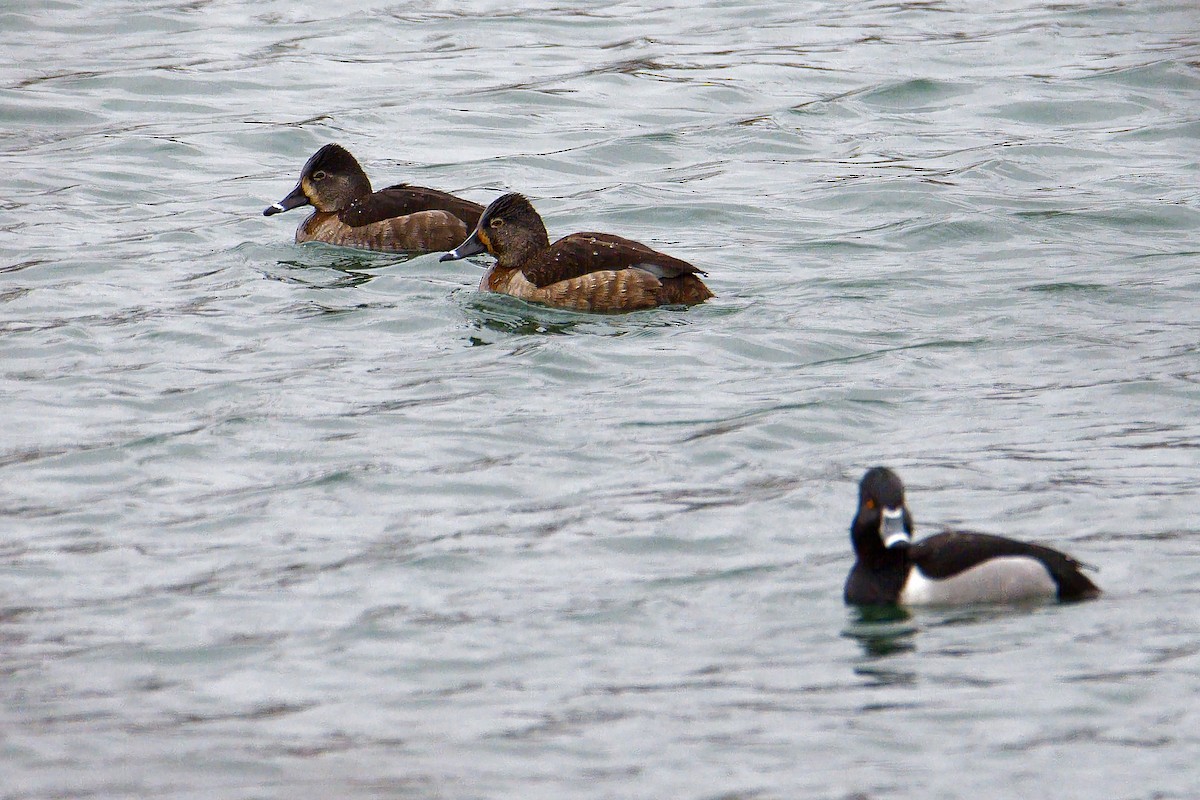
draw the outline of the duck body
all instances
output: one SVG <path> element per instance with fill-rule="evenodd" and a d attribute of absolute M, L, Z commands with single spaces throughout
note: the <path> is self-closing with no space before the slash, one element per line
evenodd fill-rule
<path fill-rule="evenodd" d="M 1048 600 L 1074 601 L 1095 598 L 1101 591 L 1082 571 L 1082 565 L 1066 554 L 1046 546 L 988 534 L 951 530 L 912 542 L 912 518 L 905 503 L 903 485 L 893 471 L 878 467 L 868 470 L 860 484 L 859 507 L 850 531 L 857 559 L 847 579 L 844 591 L 844 602 L 855 605 L 961 605 L 1026 602 Z"/>
<path fill-rule="evenodd" d="M 399 184 L 370 194 L 337 211 L 314 210 L 297 228 L 295 238 L 296 243 L 319 241 L 334 245 L 389 252 L 441 252 L 462 240 L 471 230 L 469 209 L 459 209 L 457 214 L 444 207 L 456 204 L 475 206 L 475 220 L 483 208 L 449 194 L 435 190 Z"/>
<path fill-rule="evenodd" d="M 443 250 L 462 240 L 476 223 L 484 207 L 439 190 L 400 184 L 373 192 L 365 172 L 350 153 L 336 144 L 329 144 L 317 151 L 303 167 L 299 183 L 284 199 L 264 210 L 265 217 L 310 204 L 315 209 L 296 229 L 295 242 L 318 241 L 340 246 L 389 252 L 431 252 Z"/>
<path fill-rule="evenodd" d="M 700 277 L 703 273 L 688 262 L 657 251 L 641 243 L 611 234 L 593 232 L 573 233 L 550 244 L 543 221 L 526 198 L 516 193 L 502 196 L 487 207 L 470 236 L 441 260 L 454 260 L 487 251 L 498 259 L 481 281 L 480 290 L 511 295 L 530 302 L 579 311 L 616 312 L 651 308 L 662 305 L 693 305 L 714 297 Z"/>

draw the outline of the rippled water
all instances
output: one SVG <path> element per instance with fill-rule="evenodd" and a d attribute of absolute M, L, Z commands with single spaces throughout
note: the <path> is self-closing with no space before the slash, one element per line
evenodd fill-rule
<path fill-rule="evenodd" d="M 440 798 L 1195 798 L 1200 790 L 1200 623 L 1196 616 L 1200 482 L 1200 169 L 1200 13 L 1192 3 L 643 3 L 227 2 L 63 2 L 0 9 L 0 144 L 6 176 L 0 219 L 0 797 L 9 798 L 389 797 Z M 481 264 L 292 245 L 301 212 L 264 219 L 314 149 L 335 140 L 359 156 L 378 186 L 405 179 L 487 201 L 510 188 L 530 195 L 554 235 L 595 228 L 637 238 L 702 266 L 719 298 L 701 307 L 608 317 L 554 312 L 475 292 Z M 1098 567 L 1105 598 L 1087 605 L 864 618 L 841 605 L 857 477 L 876 462 L 901 472 L 919 527 L 959 524 L 1053 543 Z"/>

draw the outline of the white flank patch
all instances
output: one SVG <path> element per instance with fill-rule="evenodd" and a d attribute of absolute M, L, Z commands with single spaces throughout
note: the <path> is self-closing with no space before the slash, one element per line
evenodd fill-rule
<path fill-rule="evenodd" d="M 1006 556 L 991 559 L 964 572 L 946 579 L 929 579 L 915 566 L 910 572 L 900 596 L 900 603 L 907 605 L 963 605 L 989 603 L 1002 603 L 1055 598 L 1057 587 L 1046 567 L 1038 559 L 1022 556 Z"/>

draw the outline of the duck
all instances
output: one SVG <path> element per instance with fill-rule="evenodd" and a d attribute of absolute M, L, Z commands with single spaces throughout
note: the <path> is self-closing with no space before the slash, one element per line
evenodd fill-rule
<path fill-rule="evenodd" d="M 317 241 L 340 246 L 377 251 L 422 253 L 443 251 L 462 240 L 477 222 L 483 210 L 481 205 L 438 190 L 400 183 L 375 192 L 360 163 L 342 146 L 330 143 L 320 148 L 304 163 L 298 183 L 288 195 L 265 209 L 262 215 L 269 216 L 307 205 L 315 209 L 296 229 L 296 243 Z"/>
<path fill-rule="evenodd" d="M 694 305 L 715 296 L 698 276 L 706 274 L 688 262 L 657 251 L 641 243 L 610 234 L 591 232 L 572 233 L 551 243 L 542 218 L 523 194 L 509 193 L 494 200 L 484 211 L 470 236 L 440 259 L 446 262 L 486 252 L 497 259 L 481 281 L 479 290 L 507 294 L 532 303 L 572 310 L 598 312 L 624 312 L 666 305 Z"/>
<path fill-rule="evenodd" d="M 945 606 L 1086 600 L 1100 596 L 1101 590 L 1081 571 L 1086 566 L 1060 551 L 1045 546 L 995 535 L 963 531 L 945 531 L 913 543 L 913 520 L 905 500 L 905 487 L 896 473 L 884 466 L 868 469 L 860 481 L 858 509 L 851 526 L 851 540 L 857 558 L 844 587 L 845 603 L 858 606 L 903 605 Z"/>

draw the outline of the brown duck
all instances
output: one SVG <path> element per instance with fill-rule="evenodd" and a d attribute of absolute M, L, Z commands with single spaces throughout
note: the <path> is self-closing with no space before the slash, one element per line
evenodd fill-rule
<path fill-rule="evenodd" d="M 392 252 L 428 252 L 444 250 L 462 240 L 476 223 L 483 209 L 480 205 L 434 189 L 398 184 L 375 192 L 359 162 L 338 144 L 328 144 L 316 152 L 303 167 L 298 184 L 285 198 L 265 209 L 263 215 L 268 216 L 311 204 L 316 210 L 296 228 L 295 242 L 318 241 L 341 246 Z"/>
<path fill-rule="evenodd" d="M 481 290 L 508 294 L 530 302 L 574 310 L 608 312 L 637 310 L 664 305 L 688 305 L 701 303 L 714 295 L 698 276 L 705 274 L 692 264 L 654 250 L 638 242 L 610 234 L 587 232 L 570 234 L 551 244 L 541 217 L 524 196 L 510 192 L 488 205 L 471 235 L 453 250 L 440 257 L 443 262 L 486 252 L 498 259 L 481 281 Z"/>

